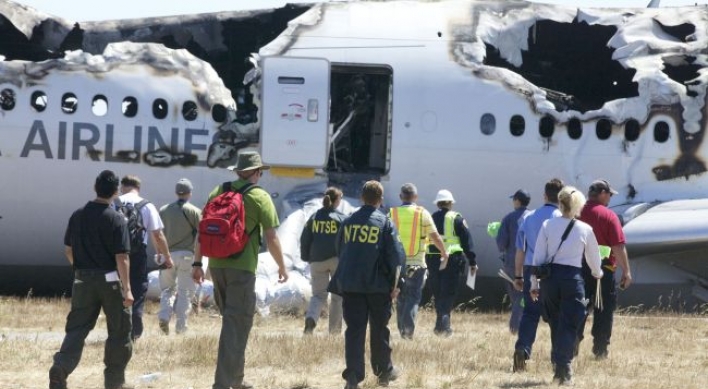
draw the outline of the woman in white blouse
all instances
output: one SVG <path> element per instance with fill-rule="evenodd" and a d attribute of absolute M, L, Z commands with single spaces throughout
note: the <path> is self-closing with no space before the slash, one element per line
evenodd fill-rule
<path fill-rule="evenodd" d="M 582 271 L 582 261 L 585 260 L 592 271 L 593 276 L 598 279 L 602 277 L 601 260 L 597 241 L 591 227 L 587 224 L 574 218 L 579 215 L 586 201 L 584 195 L 574 187 L 565 186 L 558 195 L 561 217 L 545 221 L 537 239 L 533 260 L 535 267 L 552 261 L 550 275 L 539 282 L 532 276 L 531 294 L 541 298 L 543 313 L 551 328 L 552 348 L 551 357 L 555 370 L 553 379 L 562 385 L 572 385 L 572 376 L 571 365 L 577 330 L 585 316 L 586 304 Z M 567 239 L 561 240 L 565 233 Z"/>

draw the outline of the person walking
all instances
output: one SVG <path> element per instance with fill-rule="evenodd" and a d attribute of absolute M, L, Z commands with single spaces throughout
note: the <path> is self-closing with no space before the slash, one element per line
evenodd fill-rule
<path fill-rule="evenodd" d="M 580 219 L 592 227 L 599 244 L 610 247 L 611 251 L 609 256 L 601 262 L 604 275 L 601 281 L 601 292 L 603 308 L 592 306 L 587 311 L 593 310 L 593 323 L 592 328 L 593 344 L 592 351 L 597 359 L 606 359 L 609 353 L 608 349 L 612 332 L 614 312 L 617 305 L 617 289 L 615 273 L 618 265 L 622 271 L 622 276 L 620 280 L 620 288 L 624 289 L 630 286 L 632 278 L 627 252 L 625 246 L 625 238 L 619 218 L 608 207 L 612 196 L 617 193 L 606 180 L 596 180 L 590 185 L 588 193 L 588 200 L 581 213 Z M 590 301 L 595 301 L 596 288 L 592 281 L 590 272 L 585 267 L 586 287 L 586 294 L 590 297 Z M 583 338 L 586 321 L 584 320 L 579 328 L 576 353 Z"/>
<path fill-rule="evenodd" d="M 346 215 L 337 210 L 343 195 L 341 190 L 331 186 L 326 191 L 322 201 L 323 207 L 316 211 L 307 221 L 300 238 L 300 247 L 302 260 L 309 263 L 310 267 L 312 294 L 305 317 L 305 334 L 312 334 L 323 308 L 327 303 L 328 294 L 327 289 L 331 277 L 337 269 L 338 261 L 335 245 L 337 234 Z M 340 334 L 342 325 L 342 301 L 340 296 L 332 293 L 329 314 L 329 334 Z"/>
<path fill-rule="evenodd" d="M 427 248 L 426 239 L 429 239 L 441 254 L 441 262 L 440 269 L 444 269 L 447 265 L 448 257 L 443 241 L 438 232 L 430 214 L 426 209 L 415 204 L 418 198 L 417 187 L 411 183 L 406 183 L 401 187 L 400 198 L 402 202 L 401 206 L 391 208 L 389 214 L 400 235 L 406 256 L 406 264 L 402 274 L 403 280 L 400 292 L 398 296 L 396 309 L 397 313 L 397 323 L 400 334 L 403 339 L 412 339 L 415 328 L 415 321 L 427 273 L 425 258 Z"/>
<path fill-rule="evenodd" d="M 541 316 L 541 304 L 530 296 L 530 280 L 534 249 L 540 229 L 545 221 L 551 218 L 562 216 L 558 208 L 558 194 L 563 187 L 563 181 L 553 178 L 544 185 L 544 195 L 545 205 L 529 213 L 522 221 L 516 237 L 515 280 L 514 286 L 516 290 L 523 291 L 524 306 L 520 323 L 513 359 L 513 372 L 524 371 L 526 367 L 526 362 L 531 356 L 539 321 Z"/>
<path fill-rule="evenodd" d="M 239 191 L 247 185 L 251 185 L 243 194 L 243 203 L 245 211 L 245 231 L 249 232 L 250 237 L 242 252 L 226 258 L 209 257 L 209 268 L 214 286 L 214 297 L 222 319 L 213 389 L 250 389 L 252 385 L 244 381 L 245 367 L 245 352 L 255 313 L 255 274 L 258 261 L 261 231 L 265 237 L 268 250 L 278 267 L 279 282 L 285 283 L 289 276 L 284 264 L 281 245 L 276 232 L 279 222 L 276 210 L 269 193 L 261 187 L 256 186 L 265 170 L 271 169 L 269 165 L 263 165 L 259 153 L 246 151 L 239 154 L 237 164 L 228 168 L 238 176 L 237 180 L 220 185 L 213 189 L 209 196 L 210 201 L 222 193 L 225 186 L 232 191 Z M 201 284 L 204 279 L 203 263 L 199 260 L 202 256 L 199 239 L 195 245 L 195 260 L 192 266 L 192 276 L 195 282 Z"/>
<path fill-rule="evenodd" d="M 129 259 L 130 243 L 126 220 L 110 206 L 118 193 L 119 178 L 110 170 L 104 170 L 96 177 L 94 187 L 96 198 L 72 214 L 64 235 L 65 254 L 74 271 L 74 279 L 71 301 L 71 309 L 67 317 L 64 337 L 60 350 L 53 356 L 53 364 L 49 371 L 49 389 L 66 389 L 68 377 L 80 363 L 86 337 L 95 326 L 102 308 L 104 313 L 108 334 L 105 344 L 104 361 L 104 388 L 109 389 L 126 389 L 132 387 L 125 383 L 125 369 L 132 356 L 131 323 L 131 308 L 133 301 L 129 271 Z"/>
<path fill-rule="evenodd" d="M 397 379 L 400 373 L 391 360 L 390 332 L 388 328 L 388 323 L 392 314 L 392 300 L 396 298 L 400 270 L 406 259 L 395 226 L 385 214 L 378 210 L 383 200 L 383 187 L 378 181 L 368 181 L 363 186 L 361 198 L 364 205 L 343 222 L 337 237 L 337 251 L 339 259 L 339 265 L 329 285 L 329 292 L 340 294 L 343 299 L 343 315 L 347 327 L 345 333 L 345 357 L 346 367 L 342 374 L 346 382 L 345 389 L 357 389 L 365 377 L 365 344 L 367 323 L 369 324 L 370 360 L 373 373 L 377 376 L 378 384 L 384 386 Z"/>
<path fill-rule="evenodd" d="M 465 284 L 468 267 L 470 275 L 474 275 L 478 269 L 473 250 L 472 238 L 465 220 L 460 213 L 453 211 L 452 207 L 455 202 L 453 195 L 449 190 L 442 189 L 437 194 L 434 202 L 439 210 L 431 215 L 437 230 L 441 232 L 446 252 L 449 256 L 447 266 L 441 269 L 442 262 L 440 252 L 435 245 L 430 245 L 426 257 L 426 263 L 429 274 L 428 282 L 430 283 L 434 300 L 436 314 L 435 335 L 450 336 L 452 332 L 450 321 L 451 314 L 457 294 L 461 286 Z"/>
<path fill-rule="evenodd" d="M 500 226 L 496 239 L 497 246 L 502 256 L 503 268 L 507 275 L 512 275 L 516 274 L 515 266 L 516 248 L 515 241 L 519 226 L 526 215 L 530 212 L 527 208 L 530 202 L 531 198 L 528 192 L 523 189 L 519 189 L 511 197 L 514 210 L 506 215 L 502 220 Z M 512 334 L 517 334 L 519 329 L 521 318 L 523 311 L 523 293 L 515 288 L 513 284 L 504 282 L 505 284 L 510 301 L 511 311 L 509 322 L 509 329 Z"/>
<path fill-rule="evenodd" d="M 159 281 L 161 290 L 160 301 L 160 309 L 158 313 L 158 320 L 160 329 L 165 335 L 169 334 L 169 323 L 174 312 L 176 319 L 175 331 L 178 335 L 184 333 L 188 327 L 187 320 L 196 286 L 191 276 L 192 263 L 194 262 L 194 245 L 199 223 L 201 219 L 201 210 L 189 202 L 194 186 L 188 178 L 182 178 L 175 184 L 176 201 L 161 207 L 159 213 L 164 225 L 164 232 L 174 265 L 173 267 L 160 269 Z"/>
<path fill-rule="evenodd" d="M 559 205 L 562 217 L 549 219 L 544 222 L 535 246 L 533 265 L 537 267 L 543 265 L 550 265 L 550 275 L 540 280 L 540 286 L 535 274 L 531 276 L 531 294 L 534 299 L 540 298 L 545 317 L 549 324 L 551 335 L 551 361 L 555 369 L 553 380 L 564 386 L 572 384 L 572 370 L 571 366 L 577 331 L 585 316 L 585 282 L 582 273 L 583 261 L 588 266 L 594 279 L 590 281 L 594 286 L 598 282 L 594 280 L 603 277 L 598 244 L 591 226 L 576 219 L 585 203 L 585 197 L 575 187 L 565 186 L 558 195 Z"/>
<path fill-rule="evenodd" d="M 140 196 L 141 180 L 135 175 L 126 175 L 121 180 L 121 195 L 118 199 L 123 206 L 129 205 L 140 213 L 141 231 L 137 232 L 141 235 L 140 243 L 135 247 L 131 247 L 130 258 L 130 275 L 134 299 L 132 310 L 132 337 L 134 341 L 140 338 L 144 330 L 143 317 L 145 299 L 148 287 L 147 256 L 148 232 L 157 254 L 162 255 L 165 261 L 163 267 L 170 268 L 174 266 L 169 250 L 168 244 L 163 232 L 164 226 L 157 209 L 154 205 Z"/>

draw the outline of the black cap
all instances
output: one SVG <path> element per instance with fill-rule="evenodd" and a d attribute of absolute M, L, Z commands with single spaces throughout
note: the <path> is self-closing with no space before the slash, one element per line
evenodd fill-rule
<path fill-rule="evenodd" d="M 589 193 L 598 194 L 605 192 L 607 192 L 613 194 L 618 194 L 618 192 L 611 188 L 611 187 L 608 181 L 604 180 L 596 180 L 590 185 L 589 192 Z"/>
<path fill-rule="evenodd" d="M 528 191 L 527 191 L 523 189 L 518 189 L 514 194 L 509 197 L 512 198 L 512 199 L 527 203 L 530 201 L 531 197 Z"/>

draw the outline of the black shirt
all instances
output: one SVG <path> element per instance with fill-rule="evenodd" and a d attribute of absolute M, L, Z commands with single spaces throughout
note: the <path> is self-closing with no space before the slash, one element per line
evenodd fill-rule
<path fill-rule="evenodd" d="M 72 214 L 65 233 L 64 245 L 72 247 L 74 261 L 73 268 L 86 270 L 90 269 L 111 271 L 117 269 L 115 257 L 116 254 L 126 253 L 130 251 L 129 235 L 126 222 L 124 217 L 107 204 L 90 201 L 84 207 L 79 209 Z"/>
<path fill-rule="evenodd" d="M 337 256 L 335 245 L 337 235 L 342 223 L 348 217 L 335 209 L 320 208 L 317 212 L 310 217 L 305 226 L 301 235 L 300 241 L 301 245 L 301 259 L 306 262 L 320 262 Z"/>

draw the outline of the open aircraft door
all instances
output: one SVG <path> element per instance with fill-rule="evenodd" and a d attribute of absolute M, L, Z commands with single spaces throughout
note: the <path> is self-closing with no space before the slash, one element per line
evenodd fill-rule
<path fill-rule="evenodd" d="M 276 166 L 287 167 L 322 168 L 326 166 L 329 148 L 329 104 L 330 82 L 330 64 L 326 59 L 316 58 L 266 57 L 263 61 L 262 70 L 262 103 L 261 152 L 264 163 Z"/>

